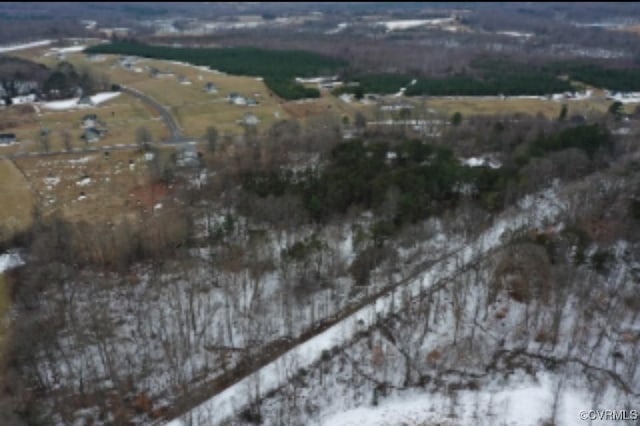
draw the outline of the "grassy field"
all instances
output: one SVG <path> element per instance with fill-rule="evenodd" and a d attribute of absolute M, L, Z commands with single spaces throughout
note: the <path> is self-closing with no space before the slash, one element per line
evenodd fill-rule
<path fill-rule="evenodd" d="M 136 132 L 139 127 L 147 127 L 155 140 L 163 140 L 169 133 L 162 121 L 151 113 L 145 104 L 139 100 L 126 94 L 120 94 L 119 96 L 95 107 L 76 109 L 62 111 L 50 110 L 40 107 L 36 110 L 31 108 L 30 112 L 24 112 L 25 108 L 21 107 L 19 115 L 15 107 L 8 108 L 3 114 L 1 121 L 5 123 L 3 132 L 15 133 L 20 143 L 6 147 L 0 147 L 0 155 L 4 155 L 22 152 L 45 151 L 44 147 L 40 141 L 40 134 L 43 129 L 47 129 L 51 151 L 65 151 L 63 132 L 68 132 L 72 148 L 81 148 L 87 146 L 99 146 L 136 143 Z M 82 119 L 86 114 L 96 114 L 106 132 L 99 142 L 88 144 L 81 138 L 83 134 Z"/>
<path fill-rule="evenodd" d="M 14 163 L 8 160 L 0 160 L 0 239 L 4 239 L 29 228 L 32 222 L 32 210 L 36 200 L 28 182 Z"/>
<path fill-rule="evenodd" d="M 136 80 L 131 79 L 127 84 L 142 91 L 170 108 L 186 135 L 197 137 L 203 135 L 207 127 L 214 126 L 221 132 L 241 133 L 242 127 L 236 122 L 242 119 L 246 112 L 254 113 L 261 121 L 258 127 L 259 131 L 268 128 L 275 120 L 288 118 L 288 115 L 281 105 L 282 101 L 271 94 L 262 81 L 252 77 L 232 76 L 190 66 L 155 60 L 141 60 L 138 66 L 153 66 L 159 69 L 173 72 L 174 76 L 151 78 L 146 74 L 139 78 L 143 74 L 125 71 L 137 75 Z M 229 104 L 226 98 L 232 91 L 255 99 L 260 103 L 256 106 L 241 106 Z M 208 82 L 215 84 L 219 91 L 216 95 L 204 92 L 204 85 Z M 180 84 L 178 77 L 185 77 L 191 84 Z"/>
<path fill-rule="evenodd" d="M 234 76 L 192 66 L 160 60 L 140 59 L 133 65 L 134 69 L 138 68 L 140 72 L 125 69 L 118 65 L 118 55 L 104 55 L 104 60 L 99 62 L 89 61 L 84 54 L 68 54 L 67 60 L 79 69 L 86 67 L 97 73 L 106 73 L 112 82 L 129 86 L 142 91 L 170 109 L 187 136 L 198 137 L 203 135 L 207 127 L 214 126 L 221 132 L 242 133 L 242 127 L 236 122 L 242 119 L 246 112 L 251 112 L 260 118 L 259 131 L 267 129 L 275 120 L 289 118 L 287 112 L 282 108 L 280 99 L 272 95 L 263 82 L 253 77 Z M 250 107 L 229 104 L 225 98 L 232 92 L 255 98 L 260 105 Z M 174 75 L 152 78 L 149 71 L 150 66 Z M 208 82 L 214 83 L 220 91 L 216 94 L 209 94 L 204 91 L 204 85 Z M 55 66 L 56 60 L 51 57 L 32 58 L 49 66 Z M 181 84 L 179 77 L 187 79 L 191 84 Z M 116 103 L 122 96 L 110 102 Z M 134 114 L 133 118 L 141 116 Z"/>
<path fill-rule="evenodd" d="M 125 217 L 134 218 L 145 211 L 148 206 L 143 206 L 136 194 L 137 190 L 149 184 L 149 171 L 153 162 L 146 160 L 143 153 L 127 151 L 111 151 L 108 156 L 102 153 L 78 154 L 64 154 L 53 157 L 39 158 L 22 158 L 15 161 L 21 167 L 38 196 L 43 214 L 47 216 L 57 211 L 66 219 L 72 221 L 102 221 L 117 222 Z M 173 148 L 164 148 L 158 154 L 161 162 L 166 161 L 173 152 Z"/>
<path fill-rule="evenodd" d="M 540 114 L 552 119 L 558 117 L 562 107 L 563 102 L 533 99 L 508 98 L 503 100 L 499 99 L 465 98 L 452 99 L 439 97 L 430 97 L 423 103 L 426 108 L 438 114 L 449 116 L 455 112 L 460 112 L 463 116 L 478 115 L 510 115 L 518 113 L 532 115 Z M 581 101 L 566 101 L 569 117 L 573 114 L 586 114 L 606 112 L 612 101 L 607 100 L 601 100 L 592 99 Z M 414 113 L 420 114 L 420 110 L 423 105 L 421 100 L 408 98 L 408 102 L 415 106 Z"/>

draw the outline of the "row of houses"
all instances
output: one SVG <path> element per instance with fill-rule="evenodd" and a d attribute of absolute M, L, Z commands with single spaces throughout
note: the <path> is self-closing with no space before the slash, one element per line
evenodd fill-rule
<path fill-rule="evenodd" d="M 107 131 L 99 120 L 96 114 L 86 114 L 81 121 L 81 126 L 83 130 L 81 137 L 83 139 L 88 143 L 94 143 L 99 141 Z M 0 133 L 0 146 L 8 146 L 17 143 L 17 136 L 13 133 Z M 50 132 L 46 129 L 42 131 L 44 135 Z"/>

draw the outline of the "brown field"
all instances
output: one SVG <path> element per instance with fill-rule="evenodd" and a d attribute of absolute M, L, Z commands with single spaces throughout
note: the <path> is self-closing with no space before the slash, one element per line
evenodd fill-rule
<path fill-rule="evenodd" d="M 549 118 L 556 118 L 559 114 L 563 103 L 567 103 L 569 116 L 573 114 L 589 114 L 606 112 L 612 101 L 603 99 L 593 99 L 581 101 L 568 101 L 562 102 L 534 99 L 507 98 L 503 100 L 499 99 L 477 99 L 467 98 L 449 99 L 441 97 L 434 97 L 426 99 L 425 108 L 447 116 L 459 111 L 463 116 L 476 115 L 510 115 L 518 113 L 532 115 L 541 114 Z M 414 114 L 421 114 L 421 101 L 409 99 L 409 102 L 416 106 Z M 625 107 L 632 110 L 635 106 L 628 105 Z"/>
<path fill-rule="evenodd" d="M 32 222 L 32 210 L 35 202 L 35 198 L 28 181 L 15 164 L 8 160 L 0 160 L 0 239 L 10 238 L 17 232 L 23 231 L 29 228 Z"/>
<path fill-rule="evenodd" d="M 135 190 L 149 184 L 149 163 L 141 152 L 123 151 L 111 151 L 107 157 L 104 153 L 70 154 L 63 154 L 52 157 L 40 158 L 23 158 L 16 160 L 26 175 L 33 189 L 37 193 L 44 216 L 58 212 L 66 219 L 72 221 L 105 221 L 116 222 L 125 217 L 132 218 L 148 209 L 149 202 Z M 173 148 L 163 148 L 160 152 L 160 161 L 166 161 L 173 152 Z M 158 192 L 158 202 L 162 193 Z"/>

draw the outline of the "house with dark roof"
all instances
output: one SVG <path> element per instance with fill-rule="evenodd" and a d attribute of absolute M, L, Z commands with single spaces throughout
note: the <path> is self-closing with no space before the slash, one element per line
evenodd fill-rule
<path fill-rule="evenodd" d="M 211 82 L 208 82 L 205 84 L 204 91 L 210 94 L 216 94 L 218 93 L 218 89 L 216 85 L 215 84 Z"/>
<path fill-rule="evenodd" d="M 101 131 L 97 129 L 92 127 L 93 128 L 87 128 L 83 133 L 83 134 L 82 138 L 88 143 L 94 143 L 99 141 L 102 136 L 102 132 Z"/>
<path fill-rule="evenodd" d="M 82 127 L 85 128 L 92 128 L 96 126 L 97 124 L 97 115 L 95 114 L 86 114 L 82 119 Z"/>
<path fill-rule="evenodd" d="M 16 135 L 12 133 L 0 133 L 0 146 L 7 146 L 12 144 L 16 142 Z"/>

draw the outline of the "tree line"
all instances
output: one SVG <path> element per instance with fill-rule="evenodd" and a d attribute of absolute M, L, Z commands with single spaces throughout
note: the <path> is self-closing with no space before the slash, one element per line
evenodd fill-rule
<path fill-rule="evenodd" d="M 175 60 L 213 68 L 225 72 L 238 75 L 259 76 L 265 78 L 265 84 L 279 96 L 290 100 L 318 96 L 319 92 L 308 90 L 293 81 L 295 77 L 307 77 L 333 73 L 347 65 L 344 61 L 315 53 L 296 50 L 272 50 L 247 47 L 229 48 L 180 48 L 165 46 L 148 45 L 135 42 L 117 42 L 109 44 L 92 46 L 85 51 L 89 53 L 97 53 L 131 55 L 159 59 Z"/>
<path fill-rule="evenodd" d="M 431 145 L 418 140 L 406 140 L 400 143 L 350 141 L 335 146 L 330 153 L 327 165 L 322 168 L 309 168 L 297 172 L 281 168 L 245 171 L 242 175 L 243 189 L 262 197 L 298 196 L 312 221 L 321 223 L 334 216 L 344 214 L 354 207 L 374 211 L 380 221 L 372 227 L 372 233 L 381 237 L 389 236 L 404 226 L 442 213 L 457 206 L 463 200 L 468 199 L 487 211 L 497 212 L 514 200 L 517 193 L 530 191 L 543 184 L 531 179 L 533 169 L 539 168 L 541 159 L 550 158 L 565 162 L 572 158 L 577 168 L 584 158 L 585 166 L 578 173 L 585 172 L 597 153 L 612 154 L 613 143 L 607 128 L 599 124 L 588 124 L 571 127 L 545 134 L 541 133 L 530 142 L 525 143 L 513 150 L 514 161 L 507 161 L 504 167 L 494 169 L 489 167 L 469 167 L 461 164 L 450 148 L 442 145 Z M 555 175 L 569 176 L 559 169 L 544 177 L 548 180 Z"/>

